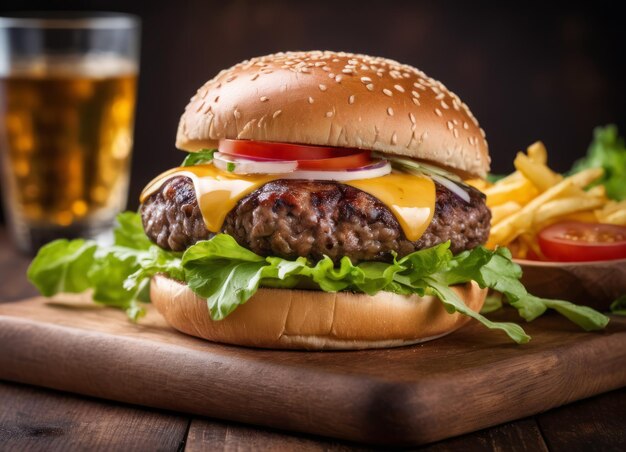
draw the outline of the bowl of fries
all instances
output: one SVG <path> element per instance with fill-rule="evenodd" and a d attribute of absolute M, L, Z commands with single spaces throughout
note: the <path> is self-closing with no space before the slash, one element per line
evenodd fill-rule
<path fill-rule="evenodd" d="M 552 260 L 545 247 L 544 232 L 562 224 L 578 224 L 584 229 L 601 229 L 618 232 L 604 239 L 613 250 L 616 242 L 626 240 L 623 232 L 626 225 L 626 201 L 615 201 L 608 198 L 604 185 L 588 186 L 603 176 L 603 168 L 589 168 L 568 176 L 556 173 L 547 166 L 548 154 L 543 143 L 537 142 L 529 146 L 526 153 L 519 152 L 514 161 L 516 171 L 494 183 L 482 181 L 469 181 L 486 194 L 488 206 L 492 213 L 491 231 L 486 247 L 507 246 L 524 271 L 523 281 L 529 291 L 543 297 L 562 298 L 607 310 L 610 302 L 626 293 L 626 258 L 588 259 L 588 252 L 579 252 L 580 260 L 575 257 L 566 262 Z M 584 239 L 574 235 L 573 241 Z"/>

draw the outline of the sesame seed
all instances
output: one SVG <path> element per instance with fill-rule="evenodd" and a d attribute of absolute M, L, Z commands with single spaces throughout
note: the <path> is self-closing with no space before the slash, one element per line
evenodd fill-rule
<path fill-rule="evenodd" d="M 312 97 L 308 97 L 308 101 L 311 105 L 312 104 L 314 103 L 314 99 Z"/>
<path fill-rule="evenodd" d="M 323 84 L 319 84 L 319 88 L 321 91 L 325 91 L 327 90 L 327 86 Z"/>
<path fill-rule="evenodd" d="M 303 67 L 301 70 L 302 73 L 311 73 L 311 70 L 307 67 Z"/>
<path fill-rule="evenodd" d="M 396 145 L 397 143 L 397 135 L 395 131 L 392 135 L 391 139 L 391 143 L 392 145 Z"/>
<path fill-rule="evenodd" d="M 334 73 L 330 73 L 328 74 L 329 78 L 334 78 L 335 76 L 335 74 Z"/>
<path fill-rule="evenodd" d="M 447 121 L 447 126 L 449 130 L 452 130 L 454 127 L 453 123 L 451 122 L 453 121 Z"/>
<path fill-rule="evenodd" d="M 369 77 L 362 77 L 360 78 L 361 82 L 366 83 L 367 83 L 371 82 L 371 78 Z"/>
<path fill-rule="evenodd" d="M 394 115 L 394 111 L 393 108 L 389 107 L 387 108 L 387 112 L 389 116 L 393 116 Z"/>
<path fill-rule="evenodd" d="M 485 132 L 482 128 L 478 129 L 480 130 L 480 133 L 483 138 L 487 137 L 486 136 Z"/>
<path fill-rule="evenodd" d="M 437 116 L 441 117 L 442 116 L 442 112 L 437 108 L 435 108 L 434 112 L 435 112 Z"/>
<path fill-rule="evenodd" d="M 404 88 L 400 85 L 396 84 L 395 86 L 394 84 L 394 88 L 398 91 L 403 93 L 405 92 Z"/>
<path fill-rule="evenodd" d="M 350 95 L 348 100 L 349 104 L 354 104 L 355 100 L 355 95 Z"/>
<path fill-rule="evenodd" d="M 370 83 L 366 85 L 366 88 L 370 91 L 372 91 L 374 89 L 374 85 L 371 83 Z"/>
<path fill-rule="evenodd" d="M 469 125 L 465 120 L 463 123 L 463 127 L 465 130 L 469 129 Z"/>
<path fill-rule="evenodd" d="M 238 119 L 242 118 L 241 117 L 241 113 L 237 110 L 235 109 L 233 113 L 235 118 Z"/>
<path fill-rule="evenodd" d="M 436 100 L 440 100 L 444 98 L 444 94 L 443 93 L 439 93 L 435 98 Z"/>
<path fill-rule="evenodd" d="M 458 121 L 457 119 L 453 119 L 452 121 L 456 127 L 457 124 L 458 126 Z"/>
<path fill-rule="evenodd" d="M 409 117 L 411 122 L 414 124 L 416 124 L 416 119 L 413 113 L 409 113 Z"/>
<path fill-rule="evenodd" d="M 420 94 L 419 93 L 415 91 L 411 91 L 412 96 L 416 98 L 419 98 L 420 96 Z"/>
<path fill-rule="evenodd" d="M 260 99 L 261 102 L 265 102 L 269 100 L 268 97 L 264 96 L 261 96 Z"/>
<path fill-rule="evenodd" d="M 422 134 L 420 139 L 423 141 L 424 140 L 428 138 L 428 134 L 425 130 Z"/>
<path fill-rule="evenodd" d="M 468 141 L 471 146 L 473 143 L 472 137 L 468 137 Z"/>
<path fill-rule="evenodd" d="M 331 68 L 327 66 L 324 66 L 323 65 L 322 70 L 327 72 L 331 70 Z"/>
<path fill-rule="evenodd" d="M 259 76 L 259 73 L 255 73 L 251 78 L 250 80 L 252 81 L 256 80 Z"/>
<path fill-rule="evenodd" d="M 353 73 L 353 69 L 349 68 L 345 68 L 341 71 L 345 74 L 351 74 Z"/>
<path fill-rule="evenodd" d="M 282 110 L 278 110 L 274 112 L 272 116 L 273 119 L 277 118 L 282 112 Z"/>
<path fill-rule="evenodd" d="M 457 128 L 453 129 L 453 134 L 455 138 L 458 138 L 459 137 L 459 133 L 457 129 L 455 129 Z"/>
<path fill-rule="evenodd" d="M 447 103 L 443 100 L 441 100 L 441 106 L 445 109 L 449 109 L 449 107 Z"/>
<path fill-rule="evenodd" d="M 419 106 L 421 105 L 418 99 L 414 97 L 413 96 L 412 100 L 415 105 Z"/>
<path fill-rule="evenodd" d="M 328 111 L 325 116 L 328 118 L 332 117 L 334 113 L 332 111 Z"/>
<path fill-rule="evenodd" d="M 384 94 L 390 97 L 393 96 L 392 90 L 391 92 L 390 90 L 385 88 L 385 89 L 382 90 Z"/>
<path fill-rule="evenodd" d="M 337 75 L 335 78 L 335 81 L 338 83 L 340 83 L 342 79 L 342 76 L 341 75 Z"/>

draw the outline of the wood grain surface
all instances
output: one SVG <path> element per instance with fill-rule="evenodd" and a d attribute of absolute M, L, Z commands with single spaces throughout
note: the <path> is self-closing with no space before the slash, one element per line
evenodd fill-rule
<path fill-rule="evenodd" d="M 121 312 L 81 302 L 34 300 L 0 305 L 0 378 L 127 402 L 284 429 L 379 444 L 422 444 L 528 416 L 568 402 L 626 385 L 626 320 L 616 318 L 606 333 L 583 333 L 558 316 L 548 316 L 525 326 L 534 339 L 524 347 L 512 344 L 503 336 L 474 324 L 444 339 L 418 346 L 390 350 L 322 353 L 265 351 L 213 344 L 174 332 L 152 311 L 138 326 L 128 322 Z"/>
<path fill-rule="evenodd" d="M 27 450 L 63 451 L 72 450 L 93 450 L 100 449 L 132 451 L 156 450 L 176 450 L 184 440 L 188 423 L 185 417 L 157 411 L 145 412 L 138 408 L 115 403 L 100 406 L 100 411 L 92 408 L 99 403 L 91 400 L 68 397 L 62 393 L 48 393 L 42 398 L 43 390 L 22 385 L 13 387 L 0 383 L 0 398 L 2 405 L 0 412 L 0 450 L 22 451 Z"/>

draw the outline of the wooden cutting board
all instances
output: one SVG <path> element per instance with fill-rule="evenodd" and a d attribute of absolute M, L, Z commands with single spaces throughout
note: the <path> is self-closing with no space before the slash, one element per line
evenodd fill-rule
<path fill-rule="evenodd" d="M 83 302 L 50 301 L 38 297 L 20 302 L 0 304 L 0 378 L 131 403 L 213 417 L 370 443 L 406 445 L 427 443 L 527 416 L 567 403 L 626 385 L 626 319 L 613 317 L 609 328 L 603 333 L 584 333 L 557 315 L 548 315 L 524 327 L 534 338 L 529 344 L 519 346 L 509 342 L 506 337 L 474 323 L 445 338 L 421 345 L 385 350 L 346 352 L 295 352 L 259 350 L 214 344 L 183 335 L 169 328 L 155 311 L 137 325 L 128 322 L 122 312 Z M 516 318 L 510 310 L 496 317 L 500 320 Z"/>

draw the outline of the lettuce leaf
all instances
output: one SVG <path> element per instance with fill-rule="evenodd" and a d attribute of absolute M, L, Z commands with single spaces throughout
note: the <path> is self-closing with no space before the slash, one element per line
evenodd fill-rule
<path fill-rule="evenodd" d="M 530 295 L 519 281 L 521 270 L 505 247 L 492 252 L 482 247 L 453 256 L 446 243 L 412 253 L 389 263 L 367 262 L 354 265 L 346 256 L 336 265 L 328 256 L 314 264 L 303 258 L 288 260 L 276 257 L 262 257 L 242 247 L 229 235 L 219 234 L 209 240 L 197 242 L 182 254 L 164 251 L 150 242 L 142 231 L 139 215 L 133 212 L 119 215 L 113 247 L 102 247 L 94 242 L 82 240 L 59 240 L 43 247 L 29 268 L 28 277 L 44 295 L 66 292 L 81 292 L 91 288 L 95 301 L 123 309 L 136 321 L 144 312 L 139 300 L 146 302 L 150 278 L 158 272 L 184 282 L 197 294 L 206 299 L 211 318 L 220 321 L 253 296 L 259 287 L 311 288 L 329 292 L 350 291 L 374 294 L 382 290 L 407 295 L 413 294 L 438 296 L 448 312 L 458 312 L 470 316 L 489 328 L 502 330 L 517 343 L 526 343 L 530 338 L 519 325 L 508 322 L 494 322 L 469 309 L 449 286 L 471 281 L 500 292 L 525 320 L 530 321 L 544 313 L 550 307 L 586 330 L 601 329 L 607 324 L 608 318 L 590 308 L 574 305 L 565 301 L 543 299 Z"/>
<path fill-rule="evenodd" d="M 181 166 L 185 167 L 208 163 L 212 161 L 214 157 L 215 152 L 217 152 L 217 149 L 206 149 L 204 148 L 199 151 L 188 154 L 182 162 Z"/>
<path fill-rule="evenodd" d="M 107 247 L 100 246 L 96 242 L 82 239 L 54 241 L 42 247 L 28 269 L 27 274 L 28 278 L 43 295 L 50 296 L 59 293 L 82 293 L 91 288 L 93 301 L 125 310 L 131 319 L 135 321 L 145 314 L 145 309 L 141 306 L 140 301 L 149 301 L 148 291 L 149 281 L 154 274 L 161 272 L 182 280 L 183 274 L 179 258 L 173 253 L 169 253 L 152 244 L 143 231 L 139 214 L 126 212 L 117 217 L 117 226 L 114 232 L 114 245 Z"/>
<path fill-rule="evenodd" d="M 608 125 L 604 127 L 596 127 L 594 130 L 594 138 L 588 149 L 586 156 L 574 164 L 571 173 L 575 173 L 588 168 L 599 167 L 604 168 L 604 175 L 598 180 L 591 185 L 605 185 L 607 196 L 616 200 L 622 200 L 626 199 L 626 146 L 623 138 L 619 137 L 617 126 L 613 125 Z"/>

